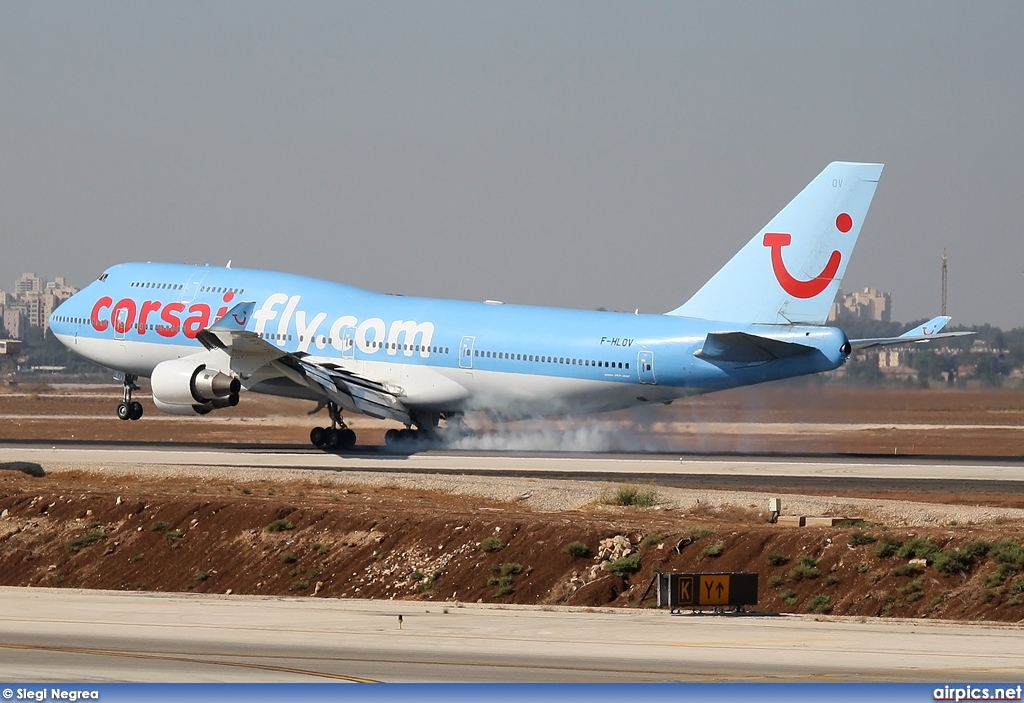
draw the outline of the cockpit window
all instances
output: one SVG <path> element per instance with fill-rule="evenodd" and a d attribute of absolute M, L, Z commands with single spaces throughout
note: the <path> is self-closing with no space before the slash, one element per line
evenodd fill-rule
<path fill-rule="evenodd" d="M 105 282 L 109 274 L 105 272 L 98 279 L 98 281 L 103 282 Z"/>

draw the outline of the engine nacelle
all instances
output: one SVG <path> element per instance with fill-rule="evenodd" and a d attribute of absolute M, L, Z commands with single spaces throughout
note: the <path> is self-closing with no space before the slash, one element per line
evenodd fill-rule
<path fill-rule="evenodd" d="M 227 407 L 237 405 L 241 385 L 239 380 L 221 372 L 207 368 L 206 364 L 197 362 L 193 359 L 184 358 L 162 362 L 155 367 L 151 376 L 151 382 L 153 401 L 157 408 L 164 412 L 183 415 L 204 414 L 216 408 Z"/>

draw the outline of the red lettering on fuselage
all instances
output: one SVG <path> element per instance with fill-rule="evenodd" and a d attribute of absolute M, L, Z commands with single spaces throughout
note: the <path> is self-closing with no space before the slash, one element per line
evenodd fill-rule
<path fill-rule="evenodd" d="M 181 325 L 181 320 L 175 315 L 184 311 L 186 306 L 182 303 L 172 303 L 165 306 L 161 313 L 161 319 L 165 326 L 158 328 L 158 333 L 165 337 L 172 337 L 176 335 Z"/>
<path fill-rule="evenodd" d="M 115 332 L 123 334 L 134 324 L 137 310 L 135 301 L 126 298 L 118 302 L 113 308 L 111 312 L 111 319 L 113 323 Z M 124 310 L 124 314 L 120 313 Z"/>
<path fill-rule="evenodd" d="M 145 334 L 147 327 L 147 322 L 149 313 L 158 311 L 162 305 L 156 301 L 144 301 L 139 313 L 138 326 L 138 330 L 139 334 Z"/>
<path fill-rule="evenodd" d="M 103 332 L 108 328 L 108 322 L 101 318 L 101 311 L 110 307 L 113 303 L 112 298 L 105 296 L 98 299 L 91 312 L 90 320 L 91 324 L 96 331 Z"/>
<path fill-rule="evenodd" d="M 189 338 L 195 338 L 201 330 L 225 315 L 228 309 L 223 306 L 218 312 L 216 318 L 212 318 L 212 310 L 209 304 L 198 302 L 187 307 L 183 302 L 172 302 L 165 305 L 161 301 L 147 300 L 140 303 L 130 298 L 124 298 L 115 304 L 108 295 L 98 299 L 91 312 L 90 323 L 97 332 L 105 332 L 112 324 L 116 333 L 123 334 L 133 328 L 140 336 L 145 335 L 150 328 L 150 316 L 159 314 L 160 324 L 154 324 L 155 331 L 162 336 L 172 338 L 180 332 Z M 235 297 L 231 291 L 224 293 L 223 302 L 229 302 Z M 181 315 L 187 311 L 189 316 L 182 321 Z"/>
<path fill-rule="evenodd" d="M 186 319 L 183 326 L 185 336 L 191 338 L 195 338 L 199 331 L 209 326 L 210 322 L 210 307 L 202 303 L 195 303 L 189 309 L 190 316 Z"/>

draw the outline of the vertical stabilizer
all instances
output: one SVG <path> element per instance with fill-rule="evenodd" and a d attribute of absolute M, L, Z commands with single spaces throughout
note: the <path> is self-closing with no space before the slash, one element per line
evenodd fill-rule
<path fill-rule="evenodd" d="M 825 322 L 854 248 L 883 168 L 881 164 L 832 162 L 754 237 L 685 304 L 666 314 L 741 323 L 787 324 L 821 324 Z"/>

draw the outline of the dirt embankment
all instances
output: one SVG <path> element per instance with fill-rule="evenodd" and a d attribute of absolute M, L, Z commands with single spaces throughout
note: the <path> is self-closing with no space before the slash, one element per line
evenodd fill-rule
<path fill-rule="evenodd" d="M 677 510 L 596 505 L 561 513 L 535 511 L 518 504 L 410 489 L 265 482 L 115 480 L 83 472 L 40 476 L 9 470 L 0 472 L 0 582 L 5 585 L 331 597 L 357 597 L 505 603 L 643 607 L 653 604 L 648 587 L 655 572 L 755 571 L 761 576 L 759 610 L 1016 622 L 1024 619 L 1024 526 L 1017 522 L 908 528 L 868 525 L 840 528 L 789 528 L 767 524 L 755 511 L 741 508 Z M 617 538 L 622 576 L 608 572 L 599 553 L 603 541 Z M 590 554 L 575 557 L 566 550 L 573 541 L 584 545 Z"/>

